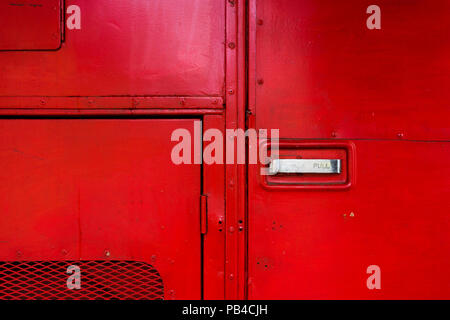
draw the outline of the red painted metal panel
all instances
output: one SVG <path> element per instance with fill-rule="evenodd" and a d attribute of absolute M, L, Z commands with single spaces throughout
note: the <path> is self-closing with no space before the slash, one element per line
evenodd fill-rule
<path fill-rule="evenodd" d="M 60 49 L 53 52 L 0 52 L 0 114 L 8 116 L 35 115 L 67 117 L 77 116 L 77 120 L 5 120 L 0 123 L 19 137 L 12 142 L 17 143 L 36 134 L 29 142 L 44 153 L 56 146 L 63 148 L 62 156 L 67 157 L 76 151 L 86 154 L 100 144 L 123 149 L 126 155 L 111 154 L 109 148 L 99 148 L 92 159 L 82 158 L 81 166 L 93 174 L 80 180 L 71 170 L 78 158 L 62 159 L 46 172 L 43 167 L 37 177 L 20 180 L 26 188 L 39 190 L 31 195 L 30 206 L 39 199 L 41 207 L 50 206 L 51 217 L 43 217 L 38 221 L 47 225 L 45 230 L 34 230 L 20 246 L 32 246 L 36 256 L 25 249 L 17 256 L 14 243 L 6 248 L 10 257 L 33 259 L 81 259 L 123 259 L 127 257 L 144 259 L 156 267 L 164 280 L 166 298 L 199 298 L 202 283 L 204 297 L 220 299 L 225 296 L 225 265 L 233 267 L 232 286 L 244 292 L 244 277 L 233 256 L 236 251 L 229 250 L 230 260 L 225 261 L 225 165 L 211 166 L 203 169 L 203 192 L 208 196 L 207 233 L 200 237 L 200 188 L 195 181 L 183 183 L 197 168 L 173 170 L 170 159 L 162 159 L 161 153 L 169 156 L 170 134 L 158 124 L 169 120 L 145 120 L 150 134 L 159 137 L 147 146 L 141 141 L 147 132 L 137 124 L 144 120 L 87 120 L 80 117 L 111 115 L 116 117 L 134 115 L 204 116 L 206 127 L 225 129 L 224 103 L 225 71 L 234 77 L 238 73 L 237 52 L 240 60 L 239 78 L 234 80 L 232 98 L 239 97 L 238 104 L 230 103 L 229 119 L 238 118 L 238 108 L 243 111 L 244 106 L 245 44 L 244 3 L 226 2 L 219 0 L 133 1 L 121 2 L 80 0 L 65 2 L 63 13 L 72 4 L 81 8 L 81 30 L 65 29 L 64 40 Z M 147 161 L 163 165 L 152 175 L 139 177 L 150 180 L 150 191 L 144 195 L 150 199 L 158 198 L 156 211 L 146 207 L 152 213 L 150 226 L 136 221 L 125 224 L 119 222 L 127 219 L 127 213 L 145 215 L 137 212 L 144 182 L 121 180 L 121 186 L 109 183 L 106 169 L 118 175 L 117 168 L 103 159 L 109 155 L 113 164 L 119 161 L 141 162 L 135 153 L 142 149 Z M 86 190 L 81 196 L 83 219 L 82 244 L 64 240 L 54 249 L 40 238 L 61 239 L 67 235 L 72 240 L 81 237 L 67 220 L 78 219 L 74 187 Z M 177 204 L 162 211 L 162 202 L 173 202 L 153 185 L 162 179 L 174 184 L 172 195 Z M 162 223 L 161 229 L 143 237 L 138 231 L 128 243 L 120 238 L 129 226 L 138 230 L 151 227 Z M 57 175 L 60 192 L 67 201 L 65 208 L 54 208 L 52 203 L 57 187 L 47 180 Z M 174 216 L 195 194 L 199 194 L 190 205 L 189 214 L 175 223 Z M 230 49 L 229 69 L 225 70 L 225 35 L 240 47 Z M 244 203 L 241 198 L 238 211 L 230 210 L 232 225 L 242 218 Z M 203 240 L 204 260 L 200 260 L 199 247 L 191 246 L 193 234 L 199 242 Z M 146 168 L 130 165 L 131 180 Z M 236 23 L 238 7 L 240 18 L 239 37 L 231 26 Z M 108 220 L 107 214 L 120 204 L 121 210 Z M 172 120 L 181 127 L 187 127 L 191 120 Z M 240 241 L 240 266 L 244 263 L 243 241 Z M 127 144 L 125 139 L 137 137 L 139 142 Z M 8 180 L 4 183 L 17 190 L 17 185 Z M 245 182 L 242 175 L 238 182 L 242 190 Z M 242 112 L 239 116 L 239 126 L 244 127 Z M 92 135 L 79 134 L 86 127 Z M 63 123 L 67 130 L 52 127 Z M 175 173 L 170 177 L 160 176 L 169 171 Z M 74 144 L 74 151 L 67 151 L 69 143 Z M 60 177 L 65 170 L 69 172 L 67 179 Z M 32 217 L 23 224 L 36 224 Z M 234 15 L 225 15 L 226 5 Z M 167 235 L 171 232 L 180 236 L 172 239 Z M 136 239 L 142 236 L 145 243 L 139 244 Z M 234 297 L 235 292 L 229 289 L 228 297 Z M 115 130 L 108 127 L 105 123 L 114 124 Z M 181 186 L 188 190 L 179 195 Z M 62 250 L 62 246 L 68 257 L 61 255 Z M 16 203 L 18 196 L 8 201 Z M 104 225 L 103 229 L 97 230 L 97 225 Z M 8 134 L 0 139 L 12 138 Z M 85 212 L 98 212 L 97 216 Z M 24 204 L 24 210 L 32 210 Z M 13 208 L 12 213 L 22 208 Z M 244 239 L 241 231 L 238 238 Z M 20 127 L 13 127 L 24 121 Z M 25 171 L 33 170 L 25 166 Z"/>
<path fill-rule="evenodd" d="M 156 267 L 163 277 L 166 298 L 200 298 L 202 283 L 204 298 L 448 298 L 449 240 L 449 169 L 441 164 L 449 161 L 449 54 L 447 2 L 380 0 L 377 4 L 382 8 L 382 30 L 366 29 L 366 3 L 359 0 L 340 2 L 328 0 L 277 1 L 269 0 L 232 1 L 210 0 L 131 1 L 123 2 L 77 0 L 65 3 L 79 5 L 82 13 L 81 30 L 67 30 L 62 49 L 52 52 L 0 52 L 0 106 L 2 115 L 142 115 L 203 116 L 204 129 L 245 129 L 247 92 L 249 128 L 280 129 L 281 143 L 294 146 L 293 155 L 307 157 L 342 157 L 347 165 L 341 177 L 260 177 L 259 166 L 250 166 L 247 186 L 246 166 L 234 164 L 202 166 L 203 187 L 199 165 L 173 165 L 170 159 L 170 132 L 178 127 L 192 129 L 193 120 L 96 119 L 58 120 L 0 120 L 0 159 L 3 166 L 0 208 L 5 213 L 0 219 L 0 255 L 3 260 L 131 259 L 144 261 Z M 382 290 L 368 290 L 366 266 L 378 264 L 382 271 Z M 249 86 L 245 85 L 247 38 L 249 42 Z M 335 191 L 325 184 L 300 186 L 300 183 L 336 182 Z M 245 9 L 250 13 L 248 38 L 246 35 Z M 200 230 L 200 219 L 207 228 Z"/>
<path fill-rule="evenodd" d="M 129 110 L 144 109 L 173 109 L 180 108 L 184 109 L 205 108 L 211 108 L 218 109 L 223 108 L 223 100 L 219 97 L 187 97 L 183 96 L 171 97 L 140 96 L 128 97 L 114 97 L 110 96 L 108 97 L 0 97 L 0 113 L 3 113 L 5 109 L 40 109 L 44 110 L 53 109 L 78 109 L 82 110 L 103 109 L 125 109 Z"/>
<path fill-rule="evenodd" d="M 203 281 L 204 287 L 203 295 L 204 299 L 210 299 L 219 300 L 225 298 L 225 276 L 224 272 L 225 264 L 225 236 L 226 232 L 225 221 L 225 203 L 224 199 L 225 187 L 225 166 L 222 164 L 209 165 L 203 164 L 203 194 L 207 196 L 207 231 L 203 238 Z M 203 122 L 203 132 L 211 129 L 224 131 L 225 124 L 223 115 L 209 115 L 204 117 Z M 204 146 L 208 143 L 204 141 Z"/>
<path fill-rule="evenodd" d="M 281 128 L 280 137 L 293 138 L 398 138 L 433 140 L 449 140 L 450 128 L 448 124 L 450 93 L 450 39 L 448 35 L 450 2 L 446 0 L 426 1 L 379 0 L 375 3 L 381 8 L 381 30 L 369 30 L 366 26 L 368 2 L 363 0 L 341 1 L 328 0 L 280 1 L 263 0 L 256 4 L 256 17 L 260 22 L 256 26 L 256 74 L 254 78 L 257 95 L 256 100 L 257 126 L 261 128 Z"/>
<path fill-rule="evenodd" d="M 450 168 L 444 164 L 450 157 L 450 143 L 393 141 L 356 141 L 357 165 L 356 172 L 357 182 L 347 191 L 266 191 L 258 182 L 259 168 L 251 165 L 249 193 L 249 298 L 254 299 L 420 299 L 450 299 L 449 275 L 450 261 L 449 216 Z M 381 269 L 381 290 L 369 290 L 366 286 L 367 275 L 366 268 L 371 265 L 378 265 Z"/>
<path fill-rule="evenodd" d="M 366 24 L 368 3 L 360 0 L 340 2 L 328 0 L 280 1 L 251 1 L 250 5 L 249 82 L 249 127 L 280 130 L 280 144 L 289 143 L 319 147 L 324 142 L 355 145 L 352 184 L 344 190 L 302 189 L 287 185 L 278 189 L 265 187 L 257 165 L 249 165 L 248 208 L 248 298 L 253 299 L 291 299 L 302 298 L 349 299 L 448 299 L 450 294 L 448 270 L 450 266 L 449 248 L 450 172 L 446 165 L 450 160 L 449 92 L 450 66 L 447 56 L 450 52 L 448 33 L 450 27 L 447 17 L 449 1 L 377 1 L 381 9 L 382 30 L 368 30 Z M 367 288 L 367 269 L 371 264 L 381 267 L 381 290 Z"/>
<path fill-rule="evenodd" d="M 184 128 L 192 132 L 194 120 L 137 119 L 107 120 L 96 119 L 70 120 L 4 120 L 0 121 L 0 162 L 2 166 L 0 190 L 2 196 L 0 200 L 0 261 L 73 260 L 127 260 L 147 262 L 156 268 L 163 278 L 166 299 L 199 299 L 201 290 L 200 201 L 200 165 L 175 165 L 171 160 L 172 145 L 170 138 L 173 129 Z"/>
<path fill-rule="evenodd" d="M 60 4 L 61 0 L 46 0 L 42 1 L 32 0 L 18 0 L 16 1 L 3 1 L 0 4 L 1 17 L 0 22 L 0 51 L 5 50 L 54 50 L 60 47 L 62 38 L 61 31 L 61 8 Z"/>
<path fill-rule="evenodd" d="M 101 0 L 67 0 L 65 6 L 78 5 L 81 11 L 81 29 L 66 30 L 64 42 L 60 50 L 53 52 L 0 52 L 1 75 L 0 80 L 0 96 L 69 96 L 148 95 L 222 96 L 224 81 L 224 47 L 225 25 L 224 2 L 219 0 L 116 1 Z"/>
<path fill-rule="evenodd" d="M 160 108 L 138 109 L 121 109 L 123 108 L 115 109 L 70 109 L 55 108 L 21 109 L 13 109 L 8 108 L 4 109 L 0 109 L 0 115 L 5 116 L 40 116 L 44 115 L 72 117 L 73 116 L 98 116 L 111 115 L 120 116 L 141 115 L 152 116 L 171 115 L 182 116 L 222 114 L 223 110 L 219 109 L 199 108 L 192 109 L 190 108 Z"/>
<path fill-rule="evenodd" d="M 225 191 L 226 207 L 226 258 L 225 271 L 226 275 L 225 294 L 225 299 L 245 299 L 246 283 L 246 275 L 245 271 L 246 261 L 245 233 L 244 228 L 246 217 L 246 166 L 235 163 L 225 165 L 226 187 Z M 246 79 L 246 26 L 245 15 L 246 5 L 245 1 L 232 0 L 226 2 L 226 42 L 227 46 L 226 57 L 226 130 L 245 129 Z M 236 155 L 236 144 L 234 152 Z"/>

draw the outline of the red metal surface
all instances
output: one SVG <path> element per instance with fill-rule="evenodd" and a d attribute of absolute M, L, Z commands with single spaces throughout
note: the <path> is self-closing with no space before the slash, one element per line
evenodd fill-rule
<path fill-rule="evenodd" d="M 164 109 L 160 108 L 140 109 L 81 109 L 52 108 L 46 109 L 33 109 L 29 108 L 21 109 L 17 108 L 11 109 L 8 108 L 4 109 L 0 109 L 0 116 L 63 116 L 69 118 L 75 116 L 81 117 L 102 116 L 120 116 L 124 117 L 135 116 L 178 116 L 176 117 L 185 116 L 190 116 L 215 115 L 219 115 L 223 113 L 223 109 L 195 108 L 168 108 Z"/>
<path fill-rule="evenodd" d="M 445 164 L 450 160 L 449 93 L 448 0 L 418 1 L 381 0 L 382 30 L 367 30 L 365 1 L 299 0 L 190 0 L 113 2 L 104 0 L 66 0 L 64 6 L 79 5 L 82 17 L 80 30 L 65 30 L 61 49 L 54 51 L 0 51 L 0 163 L 3 169 L 0 175 L 0 261 L 142 261 L 156 267 L 164 283 L 164 299 L 283 298 L 449 298 L 449 236 L 449 169 Z M 209 129 L 280 129 L 281 156 L 342 157 L 347 165 L 341 176 L 261 177 L 258 165 L 213 165 L 174 165 L 171 160 L 171 131 L 182 127 L 192 131 L 194 120 L 202 120 L 203 133 Z M 29 24 L 9 25 L 0 32 L 19 35 L 14 41 L 31 38 L 30 24 L 36 23 L 43 28 L 31 45 L 41 48 L 53 24 L 49 16 L 33 16 Z M 381 266 L 382 290 L 368 290 L 366 267 L 373 264 Z"/>
<path fill-rule="evenodd" d="M 173 130 L 183 128 L 193 132 L 193 120 L 158 119 L 154 120 L 138 119 L 16 120 L 0 120 L 0 157 L 3 170 L 0 174 L 1 186 L 0 215 L 0 261 L 85 260 L 127 260 L 148 262 L 158 270 L 164 282 L 166 299 L 199 299 L 201 291 L 201 251 L 199 218 L 200 214 L 200 165 L 176 165 L 170 160 L 173 143 L 169 139 Z"/>
<path fill-rule="evenodd" d="M 280 137 L 291 138 L 348 138 L 394 139 L 401 135 L 404 139 L 437 140 L 448 140 L 450 135 L 449 119 L 450 83 L 450 41 L 448 37 L 450 2 L 446 0 L 426 1 L 379 0 L 375 3 L 381 8 L 382 30 L 369 30 L 366 25 L 368 3 L 362 0 L 342 1 L 327 0 L 281 1 L 264 0 L 257 3 L 255 15 L 263 24 L 257 25 L 254 51 L 256 59 L 250 65 L 255 64 L 256 72 L 253 83 L 256 87 L 256 123 L 259 128 L 280 128 Z M 257 84 L 257 80 L 263 80 L 263 84 Z"/>
<path fill-rule="evenodd" d="M 449 159 L 449 147 L 447 143 L 384 141 L 355 141 L 357 158 L 356 183 L 347 191 L 298 191 L 294 189 L 281 191 L 266 191 L 258 181 L 259 168 L 251 165 L 249 187 L 249 298 L 306 299 L 441 299 L 450 297 L 449 277 L 450 259 L 448 253 L 450 249 L 449 232 L 450 226 L 449 211 L 450 169 L 442 164 L 442 159 Z M 379 265 L 381 269 L 381 290 L 369 290 L 366 286 L 367 275 L 366 268 L 371 265 Z"/>
<path fill-rule="evenodd" d="M 119 139 L 124 155 L 116 153 L 111 157 L 117 161 L 135 161 L 135 151 L 129 153 L 127 147 L 141 150 L 147 161 L 161 165 L 150 179 L 153 186 L 163 179 L 178 181 L 171 195 L 176 202 L 161 194 L 158 187 L 137 191 L 140 185 L 134 185 L 129 181 L 122 181 L 124 196 L 132 191 L 146 198 L 158 198 L 158 205 L 167 200 L 167 209 L 149 210 L 154 214 L 147 218 L 142 215 L 143 226 L 150 224 L 158 230 L 130 244 L 128 239 L 121 239 L 118 234 L 130 232 L 119 228 L 128 226 L 117 223 L 124 217 L 105 223 L 109 226 L 95 242 L 100 246 L 113 246 L 108 242 L 114 242 L 116 249 L 108 249 L 115 258 L 126 258 L 130 252 L 142 254 L 144 259 L 157 267 L 164 279 L 166 298 L 200 298 L 200 287 L 203 282 L 203 297 L 210 299 L 224 299 L 225 238 L 224 165 L 204 166 L 201 177 L 199 167 L 183 169 L 179 165 L 172 171 L 170 131 L 189 124 L 192 120 L 182 120 L 170 128 L 158 125 L 166 121 L 147 120 L 148 131 L 158 138 L 148 137 L 150 145 L 126 144 L 125 139 L 140 136 L 131 132 L 122 133 L 144 120 L 117 119 L 132 116 L 163 117 L 204 117 L 204 128 L 224 128 L 225 44 L 225 4 L 222 0 L 194 1 L 129 1 L 125 3 L 112 3 L 108 1 L 65 1 L 64 9 L 71 5 L 78 5 L 81 10 L 81 30 L 65 30 L 65 38 L 60 50 L 53 52 L 0 52 L 0 114 L 7 116 L 57 116 L 63 118 L 77 117 L 76 122 L 53 122 L 45 120 L 32 120 L 39 126 L 45 127 L 51 123 L 75 123 L 81 127 L 86 120 L 92 134 L 105 129 L 89 118 L 114 116 L 115 130 L 110 129 L 110 139 Z M 57 246 L 64 235 L 75 236 L 66 229 L 78 226 L 74 221 L 61 223 L 42 213 L 41 219 L 47 221 L 47 229 L 53 224 L 56 229 L 54 237 L 46 245 L 40 241 L 39 234 L 45 235 L 46 230 L 25 235 L 29 242 L 21 243 L 28 259 L 49 259 L 46 246 Z M 97 142 L 70 125 L 44 135 L 25 125 L 16 128 L 17 121 L 8 119 L 3 122 L 15 132 L 22 131 L 24 135 L 39 134 L 30 142 L 42 146 L 44 152 L 56 142 L 50 138 L 69 135 L 76 144 L 75 149 L 84 154 L 82 139 L 88 139 L 91 146 Z M 52 205 L 53 188 L 44 191 L 47 179 L 51 179 L 56 172 L 42 170 L 39 174 L 43 181 L 16 182 L 7 180 L 4 185 L 16 190 L 24 183 L 34 197 L 24 202 L 30 205 L 42 198 L 40 210 Z M 96 236 L 94 226 L 108 218 L 108 213 L 116 208 L 135 210 L 136 199 L 126 199 L 135 204 L 117 203 L 122 198 L 114 193 L 91 193 L 98 205 L 113 198 L 112 202 L 97 210 L 98 217 L 91 217 L 92 237 Z M 200 237 L 200 192 L 208 196 L 207 233 Z M 84 163 L 98 169 L 116 171 L 107 164 L 98 161 L 94 157 Z M 59 174 L 70 167 L 76 159 L 69 159 L 68 163 L 55 163 L 54 169 Z M 184 183 L 186 176 L 197 170 L 202 181 L 202 189 L 194 180 Z M 78 183 L 69 178 L 60 188 L 70 194 Z M 65 216 L 76 211 L 76 203 L 68 195 Z M 16 246 L 12 244 L 0 250 L 14 260 Z M 178 219 L 181 207 L 191 202 L 188 214 Z M 190 236 L 196 234 L 196 240 L 203 239 L 203 247 L 193 245 Z M 10 206 L 18 206 L 19 194 L 9 200 Z M 239 51 L 242 57 L 245 52 L 245 41 L 241 39 Z M 68 247 L 69 259 L 80 258 Z M 181 185 L 188 190 L 180 197 L 177 193 Z M 64 259 L 55 247 L 55 260 Z M 95 251 L 93 260 L 103 256 L 103 248 L 100 253 Z M 132 168 L 131 177 L 143 169 Z M 239 94 L 242 102 L 245 87 L 241 87 Z M 96 158 L 102 157 L 104 150 L 99 149 Z M 113 254 L 119 250 L 126 252 L 117 257 Z M 184 268 L 179 264 L 184 260 L 188 263 Z M 35 224 L 31 216 L 29 221 L 23 223 Z M 22 135 L 15 142 L 26 140 Z M 178 231 L 176 226 L 183 226 L 184 230 Z M 245 62 L 241 60 L 241 73 Z M 79 245 L 73 244 L 75 252 Z M 1 158 L 2 163 L 10 160 Z M 97 183 L 103 183 L 99 176 Z M 176 238 L 167 235 L 172 232 Z"/>
<path fill-rule="evenodd" d="M 246 218 L 246 169 L 244 165 L 239 165 L 235 163 L 226 165 L 226 187 L 225 191 L 226 209 L 226 252 L 225 271 L 226 275 L 225 294 L 226 299 L 245 299 L 246 281 L 245 267 L 246 263 L 246 254 L 244 225 Z M 226 42 L 227 46 L 226 57 L 226 129 L 234 130 L 245 128 L 246 79 L 246 44 L 245 1 L 226 1 Z M 234 144 L 234 153 L 236 156 L 236 144 Z"/>
<path fill-rule="evenodd" d="M 216 300 L 224 299 L 225 295 L 225 237 L 226 233 L 225 220 L 225 203 L 224 199 L 225 189 L 225 166 L 221 164 L 203 165 L 203 188 L 202 193 L 207 196 L 207 232 L 203 236 L 203 298 Z M 203 120 L 203 132 L 210 129 L 217 129 L 223 132 L 225 127 L 224 115 L 206 115 Z"/>
<path fill-rule="evenodd" d="M 2 1 L 0 4 L 1 17 L 0 22 L 0 51 L 5 50 L 55 50 L 59 48 L 61 44 L 62 35 L 61 20 L 61 0 L 47 0 L 43 1 L 27 0 L 18 0 L 14 1 Z"/>
<path fill-rule="evenodd" d="M 258 165 L 249 165 L 248 299 L 444 299 L 450 297 L 449 276 L 447 271 L 450 267 L 449 245 L 450 173 L 447 163 L 450 159 L 449 92 L 449 76 L 448 1 L 378 1 L 382 14 L 382 30 L 366 29 L 366 1 L 293 1 L 251 0 L 249 7 L 249 90 L 250 128 L 280 128 L 280 142 L 317 146 L 326 141 L 354 145 L 355 173 L 350 188 L 341 191 L 301 189 L 285 185 L 281 190 L 264 187 Z M 369 265 L 378 265 L 381 269 L 381 289 L 368 290 L 367 283 Z"/>
<path fill-rule="evenodd" d="M 0 262 L 0 276 L 2 280 L 0 288 L 0 300 L 6 300 L 162 300 L 164 296 L 164 286 L 158 271 L 148 264 L 134 261 L 15 261 L 13 262 Z M 66 284 L 67 280 L 67 269 L 76 265 L 81 270 L 82 290 L 69 289 Z"/>
<path fill-rule="evenodd" d="M 174 95 L 179 96 L 222 96 L 224 81 L 224 1 L 217 0 L 125 1 L 93 0 L 66 0 L 65 6 L 78 5 L 81 11 L 81 30 L 66 30 L 64 42 L 60 50 L 53 52 L 0 52 L 1 75 L 0 80 L 0 96 L 125 96 L 135 95 L 152 96 Z"/>

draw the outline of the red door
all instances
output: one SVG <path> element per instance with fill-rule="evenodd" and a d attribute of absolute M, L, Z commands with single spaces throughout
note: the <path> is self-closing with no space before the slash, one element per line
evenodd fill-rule
<path fill-rule="evenodd" d="M 259 167 L 249 166 L 249 226 L 248 297 L 254 299 L 349 299 L 438 299 L 450 297 L 450 237 L 450 179 L 450 154 L 449 99 L 450 49 L 448 35 L 449 1 L 377 1 L 381 14 L 381 29 L 368 29 L 366 25 L 368 1 L 303 0 L 251 1 L 250 86 L 250 123 L 257 128 L 280 130 L 280 158 L 297 160 L 308 159 L 341 160 L 341 173 L 282 173 L 262 178 Z M 374 288 L 375 281 L 374 273 L 381 282 Z"/>
<path fill-rule="evenodd" d="M 173 131 L 180 128 L 192 131 L 194 120 L 168 119 L 76 119 L 70 120 L 48 119 L 31 119 L 15 120 L 0 120 L 0 161 L 2 168 L 0 175 L 0 259 L 1 263 L 0 272 L 4 281 L 0 295 L 4 298 L 62 299 L 66 298 L 199 299 L 201 291 L 201 261 L 199 205 L 200 189 L 200 165 L 175 165 L 171 160 L 172 143 L 170 139 Z M 81 267 L 81 290 L 69 290 L 66 285 L 66 269 L 71 263 Z"/>

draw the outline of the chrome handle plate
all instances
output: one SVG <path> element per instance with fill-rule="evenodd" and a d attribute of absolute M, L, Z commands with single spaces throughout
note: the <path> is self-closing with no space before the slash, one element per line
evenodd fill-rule
<path fill-rule="evenodd" d="M 274 175 L 280 173 L 306 173 L 329 174 L 337 174 L 341 173 L 341 159 L 275 159 L 270 162 L 269 171 L 269 175 Z"/>

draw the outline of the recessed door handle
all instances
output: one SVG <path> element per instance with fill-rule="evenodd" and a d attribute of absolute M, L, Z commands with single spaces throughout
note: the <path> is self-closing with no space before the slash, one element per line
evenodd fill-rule
<path fill-rule="evenodd" d="M 275 159 L 270 162 L 269 171 L 269 175 L 275 175 L 279 173 L 305 173 L 328 174 L 337 174 L 341 173 L 341 159 Z"/>

